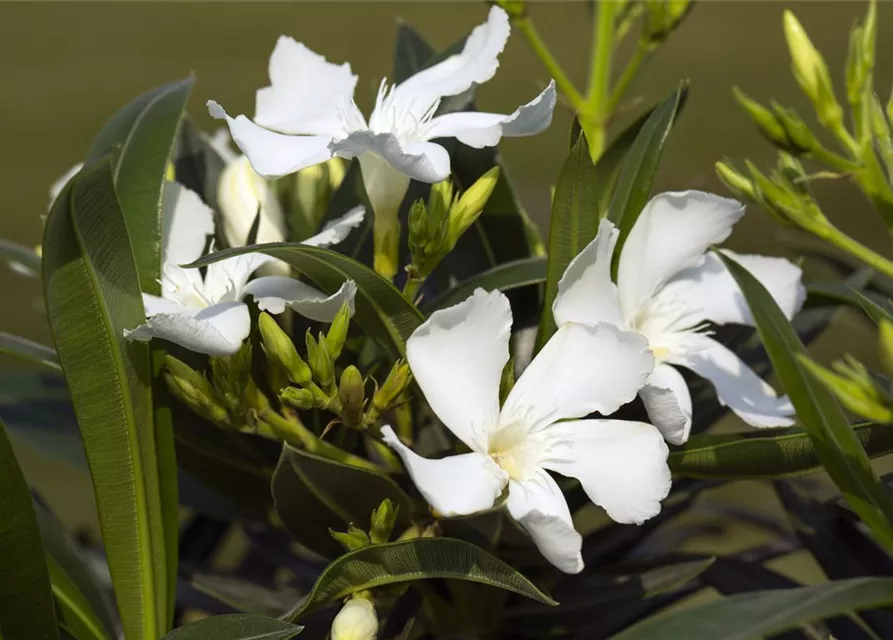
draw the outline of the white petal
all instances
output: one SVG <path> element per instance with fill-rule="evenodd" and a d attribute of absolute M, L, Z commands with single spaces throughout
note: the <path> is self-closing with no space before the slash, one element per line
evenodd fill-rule
<path fill-rule="evenodd" d="M 164 313 L 170 314 L 185 313 L 192 316 L 197 310 L 188 308 L 178 302 L 149 294 L 143 293 L 142 298 L 145 314 L 147 318 Z"/>
<path fill-rule="evenodd" d="M 696 350 L 680 354 L 673 354 L 672 361 L 691 370 L 710 381 L 716 389 L 717 396 L 721 404 L 728 407 L 753 427 L 770 427 L 789 426 L 793 424 L 794 409 L 787 397 L 778 397 L 772 387 L 758 376 L 731 351 L 716 341 L 703 335 L 696 335 L 691 343 Z"/>
<path fill-rule="evenodd" d="M 349 63 L 338 65 L 328 62 L 325 58 L 287 36 L 280 36 L 270 58 L 269 71 L 271 85 L 257 91 L 255 121 L 261 126 L 284 133 L 334 136 L 343 130 L 338 110 L 344 102 L 352 100 L 357 78 L 351 71 Z"/>
<path fill-rule="evenodd" d="M 595 324 L 602 321 L 625 329 L 625 325 L 617 296 L 617 288 L 611 278 L 611 268 L 613 253 L 619 233 L 611 221 L 602 219 L 596 238 L 579 253 L 569 264 L 558 285 L 558 292 L 552 308 L 556 324 L 560 326 L 568 322 L 575 322 L 585 324 Z"/>
<path fill-rule="evenodd" d="M 681 374 L 672 366 L 665 364 L 658 364 L 648 381 L 639 394 L 646 408 L 650 420 L 661 432 L 666 440 L 672 444 L 679 445 L 685 443 L 688 439 L 692 423 L 692 402 L 690 392 Z"/>
<path fill-rule="evenodd" d="M 361 205 L 353 208 L 341 217 L 334 220 L 327 224 L 322 231 L 313 236 L 302 241 L 301 244 L 318 247 L 328 247 L 342 242 L 350 233 L 350 231 L 361 224 L 365 216 L 365 208 Z"/>
<path fill-rule="evenodd" d="M 236 160 L 240 155 L 235 152 L 231 145 L 232 141 L 228 127 L 219 127 L 213 134 L 209 135 L 203 132 L 201 134 L 210 146 L 220 157 L 227 164 Z"/>
<path fill-rule="evenodd" d="M 420 492 L 433 508 L 445 516 L 455 516 L 466 515 L 492 508 L 506 486 L 507 475 L 488 455 L 480 453 L 469 453 L 438 459 L 427 459 L 419 456 L 401 442 L 388 425 L 381 429 L 383 440 L 399 454 L 409 474 Z"/>
<path fill-rule="evenodd" d="M 208 265 L 204 281 L 204 293 L 212 302 L 229 301 L 238 301 L 243 297 L 246 284 L 251 275 L 261 266 L 269 263 L 278 262 L 277 259 L 262 253 L 248 253 L 221 260 Z"/>
<path fill-rule="evenodd" d="M 668 495 L 671 485 L 671 474 L 667 464 L 668 448 L 659 430 L 651 424 L 613 420 L 583 420 L 558 423 L 549 428 L 549 436 L 563 439 L 565 444 L 553 447 L 552 459 L 543 465 L 565 476 L 577 478 L 590 499 L 605 510 L 615 522 L 639 524 L 660 513 L 662 499 Z"/>
<path fill-rule="evenodd" d="M 510 481 L 506 506 L 510 514 L 528 533 L 544 557 L 563 572 L 573 574 L 579 573 L 584 566 L 581 554 L 582 538 L 574 527 L 567 503 L 557 484 L 546 471 L 540 469 L 522 482 Z"/>
<path fill-rule="evenodd" d="M 478 112 L 460 112 L 447 114 L 433 118 L 426 129 L 425 137 L 429 139 L 454 137 L 464 144 L 476 148 L 491 147 L 497 145 L 502 137 L 520 137 L 534 135 L 545 130 L 551 122 L 556 99 L 555 85 L 553 80 L 541 94 L 509 115 Z"/>
<path fill-rule="evenodd" d="M 653 358 L 643 337 L 635 333 L 622 331 L 611 325 L 603 323 L 593 326 L 569 323 L 560 327 L 520 377 L 507 398 L 500 417 L 500 424 L 505 427 L 515 424 L 524 424 L 534 431 L 563 419 L 581 417 L 596 411 L 606 416 L 633 399 L 653 370 Z"/>
<path fill-rule="evenodd" d="M 407 342 L 407 359 L 414 376 L 433 411 L 458 438 L 474 451 L 487 453 L 487 434 L 497 427 L 499 419 L 499 388 L 502 371 L 509 358 L 509 340 L 512 317 L 508 299 L 498 291 L 488 293 L 478 288 L 474 294 L 460 304 L 436 312 L 414 332 Z"/>
<path fill-rule="evenodd" d="M 210 306 L 198 312 L 189 309 L 184 313 L 161 313 L 150 318 L 142 325 L 132 330 L 125 330 L 125 337 L 129 340 L 148 341 L 153 338 L 161 338 L 195 352 L 215 356 L 232 355 L 240 349 L 243 341 L 250 334 L 250 315 L 246 304 L 235 302 L 229 302 Z"/>
<path fill-rule="evenodd" d="M 277 196 L 268 182 L 255 172 L 246 156 L 242 156 L 225 166 L 218 182 L 217 197 L 223 224 L 224 234 L 229 245 L 233 247 L 242 246 L 246 243 L 256 216 L 260 213 L 260 221 L 255 244 L 286 241 L 287 236 L 287 227 L 286 220 Z"/>
<path fill-rule="evenodd" d="M 665 192 L 656 196 L 646 205 L 627 238 L 621 253 L 618 269 L 618 283 L 621 305 L 627 318 L 634 317 L 644 302 L 657 292 L 660 287 L 683 269 L 699 265 L 709 246 L 723 241 L 728 237 L 733 226 L 744 213 L 744 205 L 734 200 L 699 191 Z"/>
<path fill-rule="evenodd" d="M 410 77 L 394 89 L 392 100 L 401 107 L 398 111 L 407 113 L 419 120 L 441 97 L 456 95 L 465 91 L 475 84 L 481 84 L 491 79 L 499 66 L 498 57 L 502 51 L 510 33 L 509 17 L 504 10 L 494 6 L 489 11 L 487 22 L 477 26 L 468 37 L 462 51 Z"/>
<path fill-rule="evenodd" d="M 204 203 L 198 194 L 175 181 L 165 181 L 163 188 L 162 213 L 162 263 L 177 265 L 191 263 L 201 257 L 207 241 L 207 237 L 214 234 L 214 211 Z"/>
<path fill-rule="evenodd" d="M 376 133 L 370 130 L 359 130 L 349 133 L 346 137 L 333 140 L 328 147 L 332 155 L 348 159 L 361 156 L 368 152 L 378 155 L 399 172 L 419 181 L 433 183 L 446 179 L 450 173 L 450 158 L 446 150 L 440 145 L 429 142 L 419 142 L 401 143 L 393 133 Z M 368 184 L 365 175 L 363 183 Z"/>
<path fill-rule="evenodd" d="M 356 283 L 350 280 L 344 282 L 337 292 L 330 296 L 296 279 L 280 276 L 267 276 L 254 279 L 243 288 L 243 295 L 253 295 L 260 309 L 275 314 L 282 313 L 287 305 L 306 318 L 321 322 L 331 322 L 344 302 L 348 302 L 351 315 L 354 311 L 354 299 L 356 292 Z"/>
<path fill-rule="evenodd" d="M 65 186 L 83 167 L 83 163 L 77 163 L 71 167 L 50 186 L 49 193 L 49 203 L 47 209 L 49 211 Z"/>
<path fill-rule="evenodd" d="M 249 159 L 254 170 L 263 177 L 273 179 L 293 173 L 299 170 L 328 160 L 332 157 L 328 147 L 332 136 L 302 136 L 277 133 L 259 126 L 243 115 L 231 119 L 216 102 L 208 101 L 209 112 L 212 117 L 226 120 L 235 143 Z"/>

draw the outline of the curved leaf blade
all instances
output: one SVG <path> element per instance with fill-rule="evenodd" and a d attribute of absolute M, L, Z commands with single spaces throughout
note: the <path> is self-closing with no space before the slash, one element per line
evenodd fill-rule
<path fill-rule="evenodd" d="M 41 256 L 33 249 L 5 239 L 0 239 L 0 258 L 12 264 L 17 264 L 21 265 L 29 272 L 35 275 L 40 274 L 41 268 Z"/>
<path fill-rule="evenodd" d="M 256 614 L 232 614 L 208 617 L 176 629 L 165 635 L 161 640 L 287 640 L 301 633 L 302 627 L 278 619 Z"/>
<path fill-rule="evenodd" d="M 550 605 L 557 605 L 556 601 L 507 564 L 480 548 L 463 541 L 449 538 L 419 538 L 362 548 L 339 557 L 325 569 L 306 598 L 287 616 L 287 620 L 294 621 L 326 604 L 355 592 L 385 585 L 430 578 L 460 579 L 498 587 Z"/>
<path fill-rule="evenodd" d="M 211 254 L 189 265 L 195 267 L 204 266 L 223 259 L 248 253 L 261 252 L 286 262 L 305 275 L 326 293 L 334 293 L 347 280 L 353 280 L 357 286 L 355 320 L 367 335 L 377 341 L 396 358 L 405 354 L 405 342 L 416 328 L 424 321 L 423 314 L 388 281 L 364 265 L 346 256 L 330 250 L 296 243 L 270 243 L 247 247 L 233 248 Z"/>
<path fill-rule="evenodd" d="M 820 471 L 823 465 L 812 444 L 808 432 L 795 428 L 775 428 L 734 434 L 695 436 L 685 444 L 670 451 L 669 464 L 674 474 L 684 477 L 714 479 L 768 479 L 800 476 Z M 856 436 L 871 458 L 882 456 L 893 452 L 893 429 L 888 425 L 861 425 L 852 427 Z"/>
<path fill-rule="evenodd" d="M 112 165 L 106 159 L 84 168 L 60 195 L 47 220 L 44 237 L 43 283 L 49 320 L 60 362 L 65 373 L 91 471 L 104 541 L 123 625 L 128 639 L 156 639 L 167 624 L 166 558 L 154 435 L 149 352 L 146 344 L 125 342 L 122 333 L 144 321 L 138 275 L 128 239 L 126 224 L 114 191 Z"/>
<path fill-rule="evenodd" d="M 506 291 L 530 285 L 542 284 L 546 281 L 547 271 L 547 259 L 542 257 L 531 257 L 498 265 L 486 271 L 469 278 L 453 287 L 428 304 L 423 306 L 428 313 L 460 303 L 473 294 L 474 290 L 480 287 L 488 291 L 498 290 Z"/>
<path fill-rule="evenodd" d="M 54 350 L 49 347 L 16 335 L 11 334 L 4 332 L 0 332 L 0 353 L 15 356 L 31 362 L 43 365 L 56 371 L 61 371 L 57 356 Z"/>
<path fill-rule="evenodd" d="M 749 640 L 775 634 L 800 625 L 847 612 L 873 608 L 893 603 L 893 578 L 863 578 L 835 582 L 817 586 L 745 593 L 695 607 L 675 611 L 652 617 L 614 636 L 614 640 L 675 640 L 679 638 L 722 638 L 726 640 Z"/>
<path fill-rule="evenodd" d="M 0 532 L 0 603 L 0 636 L 6 640 L 58 640 L 59 635 L 47 567 L 28 486 L 16 459 L 5 428 L 0 422 Z"/>
<path fill-rule="evenodd" d="M 870 460 L 835 397 L 817 380 L 810 375 L 799 361 L 797 357 L 808 357 L 808 353 L 794 330 L 770 295 L 758 280 L 734 260 L 718 253 L 740 288 L 754 317 L 757 329 L 774 369 L 797 412 L 797 419 L 809 436 L 817 456 L 848 502 L 875 534 L 888 552 L 893 551 L 893 502 L 872 468 Z"/>

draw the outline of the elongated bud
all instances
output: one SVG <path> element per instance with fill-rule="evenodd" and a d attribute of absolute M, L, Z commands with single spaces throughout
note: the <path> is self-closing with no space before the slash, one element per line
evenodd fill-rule
<path fill-rule="evenodd" d="M 245 342 L 237 353 L 230 356 L 212 357 L 209 360 L 214 388 L 232 414 L 240 415 L 246 410 L 247 402 L 244 392 L 250 378 L 251 370 L 252 348 L 250 342 Z"/>
<path fill-rule="evenodd" d="M 656 44 L 666 39 L 672 31 L 676 29 L 691 8 L 691 0 L 649 0 L 645 3 L 646 15 L 645 26 L 643 36 L 648 42 Z"/>
<path fill-rule="evenodd" d="M 332 360 L 329 354 L 325 338 L 321 333 L 319 336 L 319 341 L 315 340 L 308 329 L 306 336 L 306 342 L 308 358 L 308 362 L 313 375 L 323 388 L 327 389 L 331 388 L 334 383 L 334 368 Z"/>
<path fill-rule="evenodd" d="M 333 158 L 325 162 L 302 169 L 293 175 L 289 191 L 291 195 L 291 211 L 292 219 L 297 218 L 296 228 L 307 234 L 311 234 L 319 228 L 331 200 L 332 195 L 342 182 L 346 172 L 344 161 L 339 158 Z"/>
<path fill-rule="evenodd" d="M 409 233 L 408 242 L 413 261 L 417 265 L 424 262 L 425 258 L 425 248 L 428 241 L 429 231 L 427 208 L 423 200 L 420 199 L 413 202 L 410 208 L 408 218 L 408 227 Z"/>
<path fill-rule="evenodd" d="M 453 203 L 454 197 L 454 191 L 452 182 L 449 178 L 432 185 L 428 202 L 428 215 L 430 220 L 433 225 L 437 225 L 446 218 Z"/>
<path fill-rule="evenodd" d="M 814 104 L 819 120 L 826 126 L 841 121 L 843 112 L 834 94 L 833 85 L 826 63 L 811 41 L 800 23 L 789 9 L 784 15 L 784 31 L 792 61 L 792 69 L 795 77 L 804 92 Z"/>
<path fill-rule="evenodd" d="M 475 221 L 482 212 L 494 190 L 500 176 L 500 166 L 494 166 L 482 176 L 462 194 L 449 211 L 449 246 L 453 247 L 461 236 Z"/>
<path fill-rule="evenodd" d="M 282 329 L 273 317 L 264 312 L 259 315 L 258 324 L 262 341 L 262 347 L 267 358 L 272 366 L 278 366 L 282 368 L 291 382 L 300 385 L 307 384 L 311 379 L 311 372 L 309 367 L 300 357 L 292 340 Z"/>
<path fill-rule="evenodd" d="M 165 362 L 166 371 L 164 375 L 165 381 L 172 394 L 196 413 L 210 421 L 221 426 L 230 425 L 229 414 L 217 398 L 210 384 L 204 376 L 173 356 L 165 355 Z"/>
<path fill-rule="evenodd" d="M 884 111 L 876 94 L 872 94 L 871 99 L 871 108 L 870 113 L 871 125 L 871 129 L 874 136 L 882 140 L 890 140 L 891 134 L 889 123 L 885 116 Z"/>
<path fill-rule="evenodd" d="M 330 535 L 344 547 L 348 551 L 352 551 L 369 546 L 371 543 L 369 535 L 364 531 L 351 524 L 347 532 L 338 532 L 331 529 L 329 531 Z"/>
<path fill-rule="evenodd" d="M 284 402 L 299 410 L 308 410 L 315 407 L 317 404 L 314 394 L 310 390 L 293 387 L 286 387 L 280 394 L 280 399 Z"/>
<path fill-rule="evenodd" d="M 359 370 L 351 364 L 342 373 L 339 384 L 339 397 L 342 409 L 341 419 L 347 427 L 357 428 L 362 425 L 365 405 L 365 395 L 363 377 Z"/>
<path fill-rule="evenodd" d="M 717 175 L 726 187 L 738 198 L 743 199 L 756 200 L 757 196 L 752 181 L 724 162 L 716 162 L 715 167 Z"/>
<path fill-rule="evenodd" d="M 879 324 L 879 337 L 881 353 L 881 360 L 888 378 L 893 379 L 893 323 L 883 318 Z"/>
<path fill-rule="evenodd" d="M 326 342 L 330 356 L 333 361 L 338 359 L 342 352 L 347 336 L 350 322 L 351 311 L 349 303 L 344 301 L 332 322 L 326 335 Z"/>
<path fill-rule="evenodd" d="M 388 376 L 383 384 L 378 388 L 373 397 L 373 405 L 380 411 L 386 411 L 393 407 L 408 387 L 413 376 L 407 363 L 403 361 L 397 361 L 393 366 Z"/>
<path fill-rule="evenodd" d="M 287 229 L 283 212 L 275 192 L 270 184 L 255 172 L 246 156 L 241 156 L 234 161 L 227 164 L 220 176 L 217 193 L 218 204 L 223 224 L 224 235 L 230 246 L 240 246 L 245 243 L 256 215 L 260 212 L 260 224 L 256 241 L 260 243 L 285 241 L 287 237 Z"/>
<path fill-rule="evenodd" d="M 331 640 L 375 640 L 378 634 L 379 624 L 374 605 L 370 600 L 360 597 L 353 597 L 345 604 L 336 616 L 332 624 L 331 633 Z"/>
<path fill-rule="evenodd" d="M 390 539 L 399 509 L 390 499 L 385 499 L 372 513 L 371 517 L 370 538 L 372 544 L 380 544 L 387 543 Z"/>
<path fill-rule="evenodd" d="M 736 100 L 745 110 L 751 118 L 757 125 L 761 133 L 774 144 L 784 147 L 788 146 L 788 139 L 784 128 L 777 116 L 773 112 L 749 97 L 737 87 L 733 87 L 733 94 Z"/>
<path fill-rule="evenodd" d="M 792 155 L 780 151 L 777 165 L 779 174 L 789 188 L 804 196 L 808 196 L 808 182 L 804 167 L 800 161 Z"/>
<path fill-rule="evenodd" d="M 799 116 L 793 109 L 787 109 L 773 100 L 772 107 L 778 120 L 781 124 L 788 142 L 786 150 L 792 153 L 798 153 L 811 150 L 815 147 L 816 141 L 812 133 L 807 126 Z"/>
<path fill-rule="evenodd" d="M 886 423 L 893 421 L 893 413 L 887 403 L 888 399 L 863 366 L 851 357 L 845 362 L 834 362 L 834 372 L 801 355 L 799 361 L 810 373 L 836 395 L 841 404 L 853 413 L 866 419 Z"/>

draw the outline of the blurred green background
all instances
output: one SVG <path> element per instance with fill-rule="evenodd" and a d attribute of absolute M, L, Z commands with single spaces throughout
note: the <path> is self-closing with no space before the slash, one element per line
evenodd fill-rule
<path fill-rule="evenodd" d="M 193 72 L 198 77 L 189 112 L 208 131 L 218 127 L 207 115 L 204 102 L 213 97 L 233 113 L 252 113 L 254 90 L 267 84 L 266 61 L 279 34 L 289 34 L 335 62 L 349 61 L 360 78 L 356 95 L 362 108 L 369 109 L 381 78 L 391 74 L 394 35 L 400 18 L 412 24 L 437 47 L 446 46 L 485 19 L 487 8 L 483 2 L 117 3 L 40 3 L 0 3 L 0 118 L 5 152 L 0 162 L 3 210 L 0 236 L 29 245 L 39 244 L 49 185 L 84 154 L 97 130 L 117 109 L 142 91 Z M 758 134 L 731 97 L 733 84 L 762 101 L 775 98 L 813 122 L 811 109 L 791 76 L 782 29 L 782 11 L 791 7 L 829 63 L 841 96 L 849 27 L 866 10 L 862 2 L 762 2 L 742 1 L 702 1 L 641 73 L 623 104 L 618 126 L 672 90 L 683 77 L 692 80 L 689 101 L 673 134 L 658 180 L 659 190 L 702 189 L 724 193 L 712 170 L 715 160 L 750 158 L 763 168 L 774 162 L 774 151 Z M 502 149 L 532 216 L 547 232 L 549 191 L 566 151 L 571 113 L 560 105 L 551 129 L 537 137 L 504 141 Z M 533 3 L 529 10 L 540 32 L 579 87 L 587 75 L 591 29 L 591 11 L 585 2 Z M 478 104 L 483 110 L 509 112 L 538 93 L 549 78 L 519 33 L 509 40 L 496 77 L 478 90 Z M 832 180 L 815 187 L 826 214 L 843 229 L 874 248 L 890 254 L 890 237 L 861 195 L 844 180 Z M 43 491 L 61 517 L 71 524 L 89 524 L 94 515 L 75 494 L 90 494 L 87 479 L 20 447 L 29 476 L 47 481 Z M 0 313 L 0 329 L 49 343 L 50 336 L 38 308 L 39 283 L 0 267 L 0 288 L 6 301 Z M 816 347 L 824 359 L 849 351 L 872 363 L 874 345 L 864 321 L 854 314 L 845 314 Z M 753 208 L 728 243 L 737 250 L 784 254 L 779 228 L 763 213 Z M 880 3 L 876 86 L 885 102 L 893 76 L 887 34 L 893 34 L 893 4 Z M 772 499 L 753 482 L 736 494 L 749 502 Z M 21 366 L 3 359 L 4 366 Z"/>

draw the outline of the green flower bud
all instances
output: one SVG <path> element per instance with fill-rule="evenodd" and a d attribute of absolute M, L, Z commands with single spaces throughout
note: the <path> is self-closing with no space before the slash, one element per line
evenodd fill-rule
<path fill-rule="evenodd" d="M 743 199 L 756 200 L 756 195 L 752 181 L 744 176 L 727 164 L 723 162 L 716 162 L 715 167 L 717 175 L 726 187 L 737 197 Z"/>
<path fill-rule="evenodd" d="M 399 509 L 390 499 L 385 499 L 372 513 L 371 517 L 370 538 L 372 544 L 383 544 L 388 542 L 393 531 L 394 526 Z"/>
<path fill-rule="evenodd" d="M 291 210 L 294 227 L 309 235 L 319 228 L 327 210 L 333 193 L 340 185 L 346 173 L 345 162 L 339 158 L 333 158 L 325 162 L 311 166 L 296 172 L 291 178 L 292 182 L 288 189 L 291 196 Z"/>
<path fill-rule="evenodd" d="M 428 236 L 428 217 L 426 205 L 423 200 L 420 199 L 413 202 L 410 208 L 408 218 L 408 225 L 409 235 L 408 242 L 411 253 L 413 257 L 413 262 L 416 263 L 424 259 L 424 249 L 426 245 Z"/>
<path fill-rule="evenodd" d="M 738 88 L 734 86 L 733 93 L 735 98 L 757 125 L 761 133 L 774 144 L 786 148 L 789 146 L 789 140 L 784 127 L 776 115 L 771 111 L 750 98 Z"/>
<path fill-rule="evenodd" d="M 840 122 L 843 116 L 842 109 L 834 96 L 833 84 L 826 63 L 809 38 L 802 26 L 792 12 L 787 10 L 784 15 L 784 31 L 792 61 L 792 69 L 795 77 L 804 92 L 814 104 L 819 120 L 826 126 Z"/>
<path fill-rule="evenodd" d="M 392 408 L 408 387 L 412 379 L 412 375 L 409 366 L 404 361 L 400 360 L 395 363 L 384 383 L 375 392 L 372 403 L 376 410 L 380 413 L 388 410 Z"/>
<path fill-rule="evenodd" d="M 801 162 L 793 156 L 780 151 L 778 161 L 778 174 L 786 186 L 790 189 L 805 197 L 809 197 L 807 176 L 804 168 Z"/>
<path fill-rule="evenodd" d="M 324 389 L 330 389 L 334 384 L 334 368 L 332 360 L 328 350 L 325 337 L 320 333 L 319 340 L 315 340 L 308 329 L 306 336 L 306 343 L 309 365 L 314 377 Z"/>
<path fill-rule="evenodd" d="M 280 400 L 300 410 L 308 410 L 313 408 L 317 405 L 315 397 L 311 390 L 293 387 L 286 387 L 280 394 Z"/>
<path fill-rule="evenodd" d="M 459 238 L 476 220 L 483 210 L 494 190 L 500 176 L 500 166 L 494 166 L 477 180 L 473 185 L 466 190 L 450 208 L 449 215 L 449 230 L 448 237 L 449 247 L 454 247 Z"/>
<path fill-rule="evenodd" d="M 871 99 L 870 120 L 870 124 L 873 135 L 879 139 L 888 142 L 891 138 L 891 132 L 888 121 L 885 116 L 884 111 L 876 94 L 872 94 Z"/>
<path fill-rule="evenodd" d="M 337 360 L 341 355 L 347 336 L 350 322 L 351 310 L 349 302 L 344 302 L 332 322 L 326 336 L 326 342 L 332 361 Z"/>
<path fill-rule="evenodd" d="M 242 415 L 248 406 L 244 391 L 250 379 L 251 369 L 252 351 L 251 342 L 245 342 L 238 352 L 230 356 L 218 357 L 211 357 L 209 361 L 213 386 L 217 393 L 223 400 L 230 413 L 236 415 Z"/>
<path fill-rule="evenodd" d="M 673 30 L 675 30 L 691 9 L 691 0 L 649 0 L 645 3 L 646 15 L 643 37 L 649 42 L 656 44 L 666 39 Z"/>
<path fill-rule="evenodd" d="M 217 397 L 206 378 L 201 374 L 172 356 L 166 354 L 165 359 L 166 372 L 163 377 L 172 395 L 192 409 L 195 413 L 220 426 L 226 426 L 230 425 L 229 414 Z"/>
<path fill-rule="evenodd" d="M 330 535 L 344 547 L 348 551 L 352 551 L 366 547 L 372 544 L 367 533 L 351 524 L 347 532 L 337 532 L 331 529 L 329 531 Z"/>
<path fill-rule="evenodd" d="M 341 418 L 346 426 L 356 428 L 362 426 L 365 403 L 365 395 L 363 377 L 359 370 L 351 364 L 342 373 L 339 385 L 339 397 L 342 409 Z"/>
<path fill-rule="evenodd" d="M 879 338 L 881 354 L 881 359 L 885 372 L 890 379 L 893 379 L 893 323 L 885 319 L 881 319 L 879 323 Z"/>
<path fill-rule="evenodd" d="M 799 361 L 811 374 L 833 392 L 844 407 L 853 413 L 868 420 L 886 423 L 893 421 L 893 412 L 889 405 L 889 397 L 873 379 L 863 365 L 850 356 L 845 362 L 834 362 L 834 372 L 816 363 L 805 356 L 799 356 Z"/>
<path fill-rule="evenodd" d="M 816 141 L 812 133 L 807 126 L 799 116 L 793 109 L 788 109 L 773 101 L 771 105 L 779 122 L 782 126 L 789 144 L 785 150 L 795 153 L 812 150 L 815 147 Z"/>
<path fill-rule="evenodd" d="M 300 385 L 304 385 L 311 381 L 311 372 L 309 367 L 300 357 L 292 340 L 282 329 L 273 317 L 264 312 L 260 314 L 258 321 L 264 352 L 271 366 L 277 366 L 282 368 L 291 382 Z"/>

